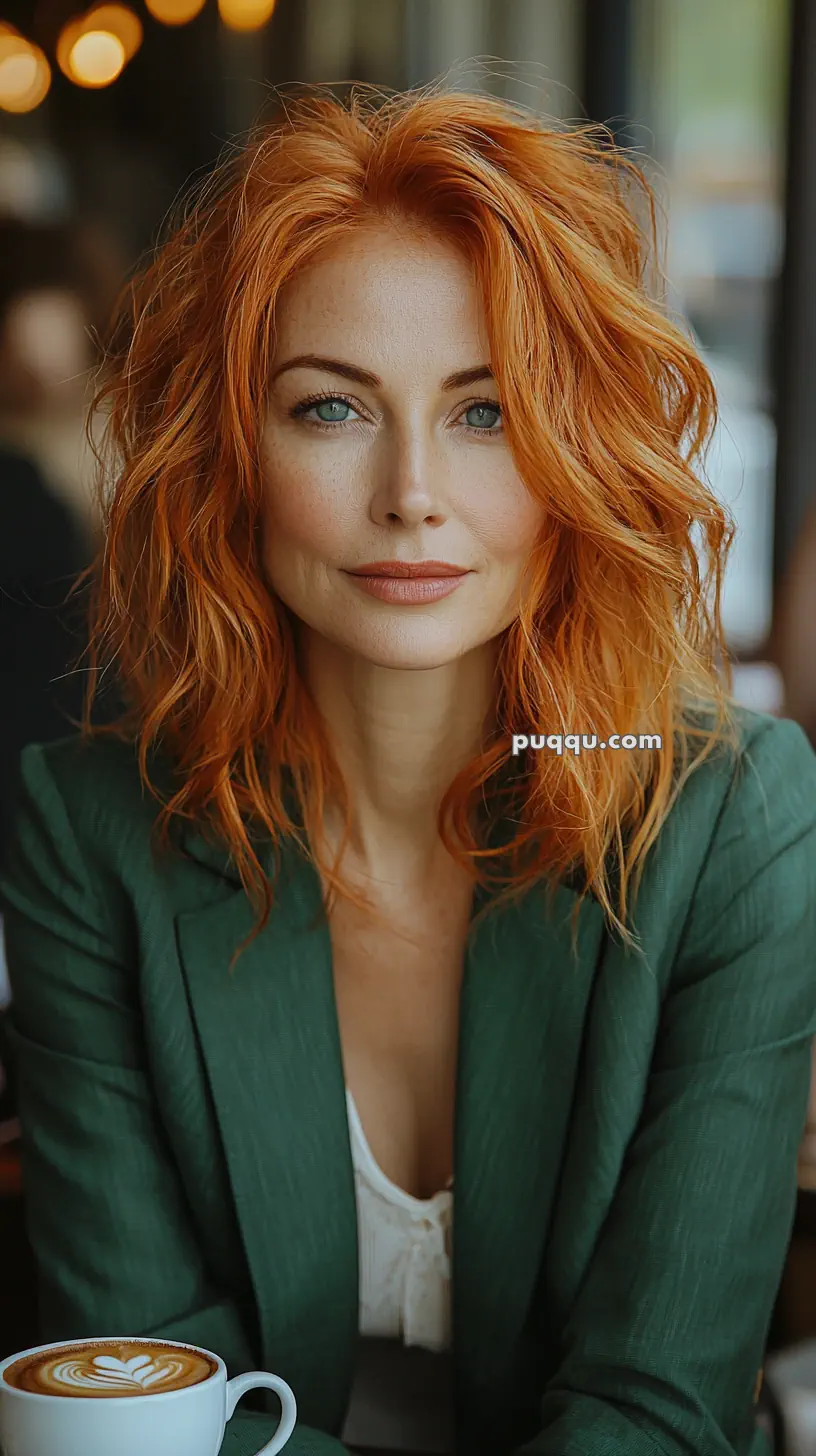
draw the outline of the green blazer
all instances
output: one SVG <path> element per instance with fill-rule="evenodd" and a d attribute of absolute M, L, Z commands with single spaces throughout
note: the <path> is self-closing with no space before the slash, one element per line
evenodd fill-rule
<path fill-rule="evenodd" d="M 564 881 L 550 913 L 543 892 L 484 918 L 468 951 L 462 992 L 456 1126 L 453 1310 L 457 1451 L 472 1456 L 750 1456 L 767 1451 L 751 1404 L 794 1217 L 797 1149 L 804 1126 L 816 1016 L 816 755 L 795 723 L 741 710 L 740 761 L 718 754 L 688 780 L 647 863 L 635 914 L 644 959 L 609 934 L 595 898 L 581 906 L 577 960 L 570 958 L 570 918 L 578 890 Z M 157 804 L 141 787 L 132 749 L 108 740 L 83 747 L 78 736 L 23 751 L 14 841 L 2 882 L 29 1229 L 41 1277 L 42 1341 L 138 1333 L 197 1343 L 222 1354 L 231 1375 L 258 1367 L 279 1373 L 294 1387 L 301 1415 L 289 1456 L 338 1456 L 357 1348 L 358 1284 L 355 1196 L 328 929 L 319 922 L 319 877 L 290 840 L 284 847 L 280 899 L 267 928 L 227 976 L 230 956 L 255 919 L 228 855 L 188 824 L 182 854 L 157 859 L 148 839 Z M 233 1456 L 252 1454 L 276 1427 L 273 1403 L 234 1418 L 222 1449 Z"/>

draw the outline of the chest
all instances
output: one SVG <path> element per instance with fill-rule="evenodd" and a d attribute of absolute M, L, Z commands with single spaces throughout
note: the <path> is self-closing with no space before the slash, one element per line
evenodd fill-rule
<path fill-rule="evenodd" d="M 426 1199 L 445 1186 L 452 1173 L 454 1116 L 461 982 L 472 898 L 472 884 L 459 881 L 380 908 L 383 923 L 376 923 L 343 901 L 330 916 L 335 993 L 346 1082 L 352 1093 L 372 1155 L 388 1178 L 413 1196 Z"/>

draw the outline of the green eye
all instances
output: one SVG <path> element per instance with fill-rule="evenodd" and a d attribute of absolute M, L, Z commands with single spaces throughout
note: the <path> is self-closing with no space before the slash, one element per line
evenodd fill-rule
<path fill-rule="evenodd" d="M 341 395 L 323 393 L 310 396 L 298 403 L 290 412 L 291 418 L 303 418 L 307 424 L 316 428 L 333 429 L 355 422 L 345 418 L 338 418 L 335 412 L 339 409 L 357 411 L 352 401 Z M 475 413 L 497 417 L 493 422 L 477 424 L 466 423 L 463 428 L 474 436 L 493 436 L 502 434 L 501 428 L 496 428 L 496 420 L 500 421 L 502 416 L 501 406 L 494 401 L 486 400 L 477 400 L 464 405 L 459 418 Z M 306 418 L 313 412 L 321 409 L 335 413 L 333 418 Z"/>

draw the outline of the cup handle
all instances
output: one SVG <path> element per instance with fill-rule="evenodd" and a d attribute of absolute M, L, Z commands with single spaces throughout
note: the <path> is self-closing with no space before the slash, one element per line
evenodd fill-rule
<path fill-rule="evenodd" d="M 281 1418 L 277 1431 L 272 1439 L 259 1449 L 257 1456 L 272 1456 L 283 1448 L 289 1440 L 295 1428 L 297 1417 L 297 1407 L 294 1393 L 285 1381 L 267 1372 L 253 1371 L 236 1376 L 229 1380 L 226 1387 L 226 1417 L 227 1423 L 234 1413 L 237 1404 L 244 1394 L 253 1389 L 264 1388 L 274 1391 L 279 1397 L 281 1404 Z"/>

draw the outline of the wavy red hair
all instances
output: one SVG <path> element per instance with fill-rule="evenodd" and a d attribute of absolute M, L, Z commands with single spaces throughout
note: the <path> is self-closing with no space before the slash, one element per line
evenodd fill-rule
<path fill-rule="evenodd" d="M 264 581 L 258 551 L 264 484 L 258 460 L 276 300 L 283 283 L 357 229 L 391 219 L 418 226 L 462 250 L 480 287 L 508 442 L 526 487 L 546 506 L 549 526 L 532 547 L 524 606 L 502 640 L 496 689 L 498 734 L 450 786 L 439 810 L 441 838 L 478 881 L 513 897 L 573 874 L 602 902 L 610 927 L 635 946 L 628 918 L 647 855 L 684 780 L 718 745 L 738 747 L 720 613 L 721 580 L 735 525 L 699 473 L 718 412 L 708 368 L 646 281 L 658 249 L 657 198 L 641 167 L 614 147 L 604 127 L 546 124 L 525 109 L 489 96 L 450 91 L 438 85 L 392 94 L 355 84 L 345 102 L 315 86 L 278 100 L 277 108 L 187 201 L 153 256 L 123 292 L 94 409 L 109 416 L 98 485 L 105 532 L 91 574 L 89 682 L 82 735 L 112 734 L 138 744 L 139 774 L 158 799 L 147 765 L 151 746 L 170 754 L 181 783 L 156 820 L 164 844 L 178 819 L 204 821 L 228 845 L 259 916 L 250 941 L 266 923 L 275 895 L 247 832 L 253 822 L 274 839 L 298 834 L 331 889 L 362 903 L 319 849 L 324 804 L 350 805 L 325 729 L 298 674 L 291 621 Z M 502 776 L 511 759 L 510 735 L 532 732 L 660 733 L 663 751 L 531 753 L 513 783 Z M 91 724 L 97 674 L 103 663 L 117 672 L 126 710 L 114 723 Z M 519 833 L 489 849 L 478 810 L 501 787 Z M 286 772 L 296 792 L 304 835 L 286 807 Z"/>

